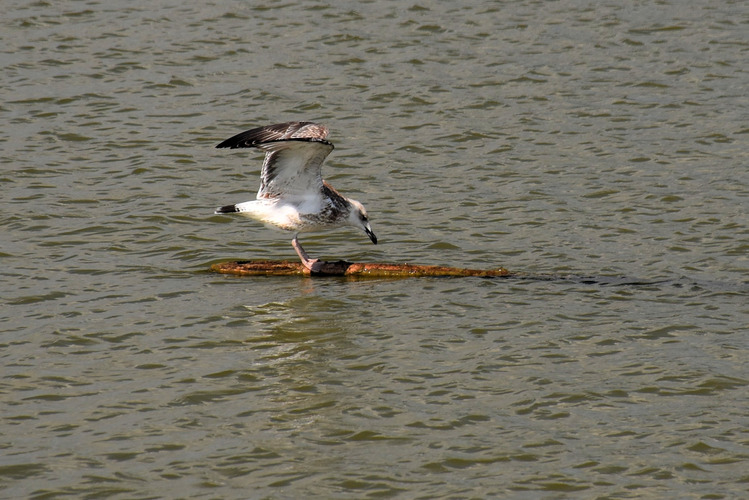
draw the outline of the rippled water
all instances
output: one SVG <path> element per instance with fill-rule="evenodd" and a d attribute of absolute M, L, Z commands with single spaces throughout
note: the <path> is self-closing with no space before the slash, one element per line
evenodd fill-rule
<path fill-rule="evenodd" d="M 748 495 L 747 336 L 749 329 L 749 155 L 748 7 L 745 2 L 534 2 L 291 2 L 4 2 L 0 89 L 2 210 L 0 346 L 3 366 L 0 489 L 2 498 L 368 498 L 737 498 Z M 308 252 L 328 258 L 511 269 L 521 278 L 365 280 L 230 277 L 207 273 L 210 264 L 231 259 L 295 259 L 288 237 L 249 221 L 211 215 L 218 205 L 252 199 L 257 188 L 260 157 L 251 151 L 215 150 L 216 143 L 246 128 L 294 119 L 326 122 L 336 147 L 324 171 L 337 188 L 367 205 L 380 245 L 349 229 L 303 237 Z"/>

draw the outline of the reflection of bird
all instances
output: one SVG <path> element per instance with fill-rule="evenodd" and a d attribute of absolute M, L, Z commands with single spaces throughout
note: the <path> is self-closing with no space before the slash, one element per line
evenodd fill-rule
<path fill-rule="evenodd" d="M 298 233 L 328 229 L 347 225 L 362 229 L 376 245 L 377 239 L 370 226 L 365 208 L 360 202 L 344 197 L 321 177 L 321 167 L 324 160 L 334 147 L 326 138 L 329 130 L 323 125 L 307 122 L 288 122 L 245 131 L 220 143 L 217 148 L 242 148 L 253 147 L 266 151 L 261 173 L 261 183 L 256 200 L 216 208 L 215 214 L 237 213 L 283 230 L 296 232 L 292 244 L 305 267 L 311 271 L 317 271 L 322 266 L 318 259 L 310 259 L 298 241 Z"/>

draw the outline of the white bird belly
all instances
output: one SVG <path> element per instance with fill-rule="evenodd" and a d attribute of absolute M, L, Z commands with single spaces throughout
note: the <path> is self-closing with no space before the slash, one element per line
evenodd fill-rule
<path fill-rule="evenodd" d="M 308 197 L 298 197 L 292 200 L 280 200 L 276 198 L 262 198 L 237 204 L 235 208 L 239 214 L 258 221 L 273 228 L 298 232 L 308 232 L 329 229 L 348 224 L 348 213 L 342 213 L 329 204 L 325 203 L 317 196 Z"/>
<path fill-rule="evenodd" d="M 303 226 L 303 222 L 297 209 L 292 205 L 284 203 L 279 203 L 275 200 L 260 199 L 237 204 L 236 207 L 238 214 L 261 222 L 276 229 L 281 229 L 291 231 L 299 231 Z"/>

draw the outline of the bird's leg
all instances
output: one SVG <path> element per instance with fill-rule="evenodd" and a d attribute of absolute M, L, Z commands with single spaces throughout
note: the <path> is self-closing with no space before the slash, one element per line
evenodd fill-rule
<path fill-rule="evenodd" d="M 322 262 L 319 261 L 319 259 L 310 259 L 308 255 L 301 245 L 298 241 L 298 235 L 295 235 L 292 241 L 292 245 L 300 258 L 302 263 L 306 268 L 312 272 L 318 272 L 322 266 Z"/>

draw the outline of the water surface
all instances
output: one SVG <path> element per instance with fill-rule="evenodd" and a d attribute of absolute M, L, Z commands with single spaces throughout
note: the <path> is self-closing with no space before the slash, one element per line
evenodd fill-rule
<path fill-rule="evenodd" d="M 192 6 L 177 2 L 6 2 L 2 19 L 3 84 L 0 88 L 2 212 L 0 346 L 2 365 L 1 497 L 194 498 L 737 498 L 747 495 L 747 369 L 749 217 L 747 28 L 749 9 L 741 2 L 551 2 L 325 3 L 292 1 L 260 3 L 224 1 Z M 294 259 L 290 237 L 249 221 L 211 215 L 214 207 L 254 197 L 261 158 L 251 151 L 215 150 L 214 145 L 243 129 L 289 120 L 326 122 L 336 147 L 323 172 L 335 187 L 367 205 L 380 245 L 351 229 L 302 237 L 308 252 L 325 258 L 509 269 L 523 276 L 511 279 L 364 280 L 230 277 L 206 273 L 211 263 L 232 259 Z"/>

